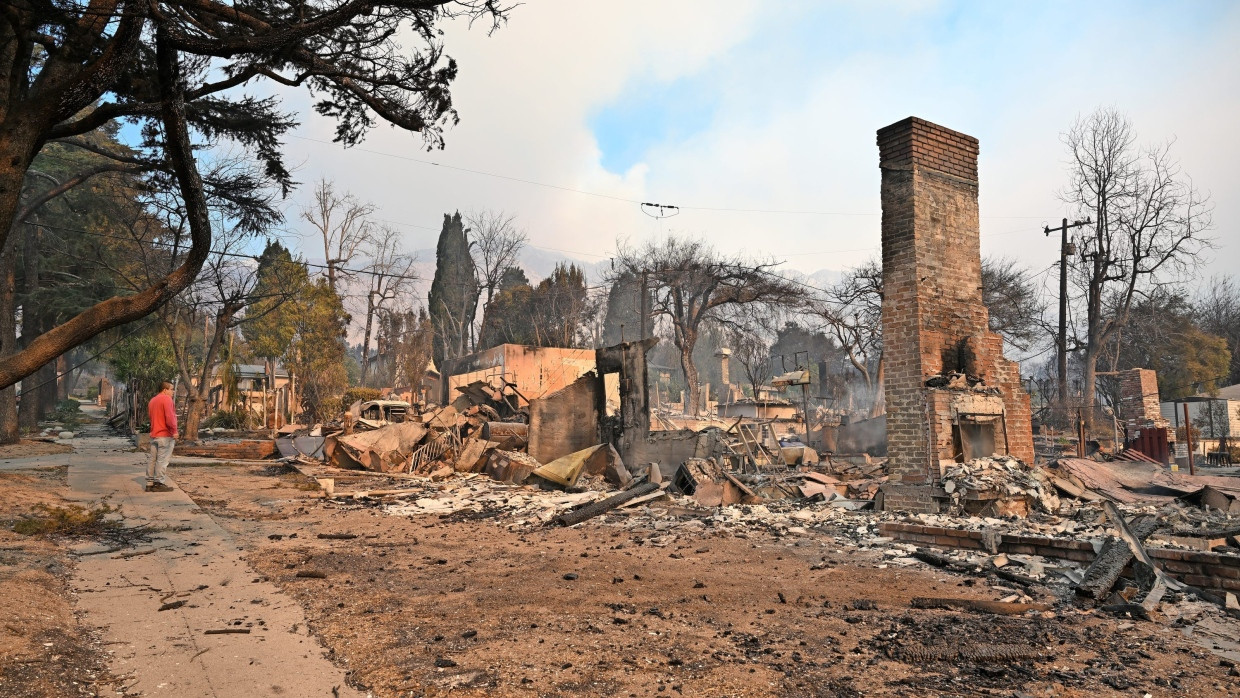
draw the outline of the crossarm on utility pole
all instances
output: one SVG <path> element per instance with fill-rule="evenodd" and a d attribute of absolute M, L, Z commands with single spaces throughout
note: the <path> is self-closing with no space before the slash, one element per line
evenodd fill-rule
<path fill-rule="evenodd" d="M 1067 293 L 1067 261 L 1069 250 L 1068 231 L 1072 228 L 1076 228 L 1092 224 L 1092 220 L 1088 218 L 1069 224 L 1067 218 L 1063 218 L 1061 226 L 1054 228 L 1044 227 L 1044 234 L 1048 236 L 1052 232 L 1061 231 L 1060 269 L 1059 322 L 1057 342 L 1057 354 L 1058 392 L 1060 410 L 1066 406 L 1068 397 L 1067 386 L 1067 352 L 1066 343 Z"/>

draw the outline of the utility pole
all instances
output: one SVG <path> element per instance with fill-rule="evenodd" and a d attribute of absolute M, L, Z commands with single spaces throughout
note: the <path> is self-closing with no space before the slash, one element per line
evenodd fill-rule
<path fill-rule="evenodd" d="M 1068 229 L 1092 224 L 1092 219 L 1078 220 L 1071 224 L 1064 218 L 1060 227 L 1054 229 L 1044 226 L 1044 234 L 1048 236 L 1053 231 L 1060 231 L 1062 235 L 1061 240 L 1059 316 L 1059 322 L 1057 342 L 1057 354 L 1058 396 L 1061 410 L 1066 405 L 1068 396 L 1067 379 L 1066 321 L 1067 313 L 1067 262 L 1069 254 L 1075 254 L 1075 244 L 1068 242 Z"/>
<path fill-rule="evenodd" d="M 1191 433 L 1192 428 L 1189 413 L 1189 407 L 1187 402 L 1183 402 L 1183 408 L 1184 418 L 1185 440 L 1187 450 L 1189 470 L 1190 475 L 1195 475 L 1194 459 L 1193 454 L 1193 445 Z"/>

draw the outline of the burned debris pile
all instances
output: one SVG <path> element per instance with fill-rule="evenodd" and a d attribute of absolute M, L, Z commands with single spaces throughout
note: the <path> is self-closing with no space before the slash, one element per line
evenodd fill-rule
<path fill-rule="evenodd" d="M 1033 509 L 1048 513 L 1057 512 L 1060 503 L 1055 489 L 1040 468 L 1032 468 L 1014 458 L 1001 456 L 977 458 L 967 462 L 953 463 L 945 467 L 942 479 L 943 488 L 950 498 L 952 511 L 959 513 L 980 513 L 984 511 L 999 515 L 1027 516 Z"/>
<path fill-rule="evenodd" d="M 985 576 L 1002 595 L 988 607 L 967 606 L 965 612 L 1038 614 L 1035 598 L 1057 597 L 1057 604 L 1136 617 L 1184 615 L 1187 603 L 1234 613 L 1240 557 L 1237 480 L 1228 476 L 1189 476 L 1140 459 L 1064 458 L 1043 464 L 999 454 L 938 459 L 914 507 L 904 508 L 889 484 L 907 475 L 885 458 L 818 452 L 798 440 L 776 433 L 771 421 L 738 419 L 724 427 L 653 429 L 639 376 L 648 343 L 632 343 L 600 351 L 598 368 L 545 395 L 528 399 L 509 384 L 478 381 L 457 387 L 455 401 L 445 406 L 359 405 L 334 422 L 283 434 L 279 448 L 298 468 L 325 484 L 324 507 L 371 507 L 395 516 L 433 516 L 442 521 L 500 526 L 515 532 L 548 525 L 622 527 L 647 545 L 662 546 L 710 533 L 745 536 L 758 529 L 782 539 L 814 541 L 864 551 L 892 567 L 930 566 L 956 574 Z M 949 408 L 968 418 L 953 426 L 962 435 L 983 434 L 973 445 L 996 453 L 983 420 L 993 391 L 963 374 L 944 373 L 942 390 L 958 389 Z M 608 412 L 601 370 L 622 372 L 619 412 Z M 963 602 L 926 595 L 921 603 L 958 610 Z M 349 485 L 351 480 L 368 480 L 363 489 Z"/>

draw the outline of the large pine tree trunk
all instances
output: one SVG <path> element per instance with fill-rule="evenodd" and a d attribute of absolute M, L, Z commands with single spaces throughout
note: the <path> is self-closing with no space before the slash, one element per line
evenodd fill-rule
<path fill-rule="evenodd" d="M 885 400 L 885 389 L 884 385 L 885 371 L 884 357 L 880 355 L 876 372 L 875 386 L 871 393 L 872 397 L 872 403 L 870 413 L 870 418 L 875 418 L 886 413 Z"/>
<path fill-rule="evenodd" d="M 51 383 L 54 397 L 54 390 L 55 364 L 53 362 L 44 365 L 37 371 L 23 380 L 21 399 L 19 407 L 19 422 L 22 430 L 29 432 L 37 431 L 39 422 L 54 405 L 48 401 L 46 387 Z"/>
<path fill-rule="evenodd" d="M 10 237 L 18 235 L 20 224 L 14 220 L 20 208 L 22 191 L 27 170 L 39 148 L 38 125 L 31 120 L 6 119 L 0 126 L 0 237 L 0 247 L 6 247 Z"/>
<path fill-rule="evenodd" d="M 1084 360 L 1082 384 L 1081 417 L 1085 421 L 1086 434 L 1089 439 L 1093 426 L 1094 406 L 1096 399 L 1096 383 L 1098 352 L 1093 346 L 1086 348 Z M 1075 423 L 1075 415 L 1073 415 L 1073 423 Z"/>
<path fill-rule="evenodd" d="M 39 269 L 39 229 L 30 223 L 21 226 L 23 233 L 22 250 L 23 274 L 25 278 L 24 297 L 22 311 L 23 320 L 22 325 L 21 345 L 24 349 L 43 327 L 39 311 L 31 300 L 38 289 Z M 35 387 L 40 383 L 43 375 L 40 370 L 22 380 L 22 391 L 19 412 L 20 429 L 27 432 L 35 431 L 41 416 L 40 393 Z"/>
<path fill-rule="evenodd" d="M 58 356 L 43 366 L 40 370 L 37 382 L 40 395 L 40 409 L 39 418 L 42 419 L 55 409 L 59 394 L 58 385 L 59 381 L 57 377 L 60 357 Z M 49 320 L 44 327 L 49 329 L 53 322 Z"/>
<path fill-rule="evenodd" d="M 55 382 L 56 398 L 57 402 L 67 400 L 71 390 L 70 377 L 68 369 L 69 365 L 67 354 L 63 354 L 56 359 L 56 369 L 58 377 Z"/>
<path fill-rule="evenodd" d="M 695 330 L 682 330 L 679 334 L 677 345 L 680 351 L 680 358 L 685 380 L 686 400 L 685 413 L 691 415 L 698 415 L 700 408 L 699 374 L 692 357 L 693 352 L 698 336 Z"/>
<path fill-rule="evenodd" d="M 370 356 L 369 352 L 374 316 L 376 308 L 374 302 L 374 293 L 370 292 L 367 298 L 367 311 L 362 350 L 362 360 L 361 373 L 359 383 L 363 386 L 367 386 L 367 379 L 370 366 Z"/>
<path fill-rule="evenodd" d="M 17 351 L 16 314 L 16 256 L 13 242 L 11 239 L 0 254 L 0 362 Z M 20 437 L 16 397 L 16 386 L 8 386 L 0 390 L 0 444 L 18 443 Z"/>

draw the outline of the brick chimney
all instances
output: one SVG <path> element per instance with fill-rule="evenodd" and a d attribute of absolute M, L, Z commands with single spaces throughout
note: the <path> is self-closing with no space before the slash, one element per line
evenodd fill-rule
<path fill-rule="evenodd" d="M 730 385 L 730 360 L 731 350 L 728 348 L 719 348 L 714 355 L 720 359 L 721 378 L 721 382 L 725 389 Z"/>
<path fill-rule="evenodd" d="M 1029 399 L 1020 380 L 1018 365 L 1002 357 L 1002 338 L 988 329 L 988 312 L 982 302 L 977 170 L 978 140 L 972 137 L 912 116 L 877 131 L 881 173 L 883 296 L 882 312 L 890 483 L 883 492 L 883 508 L 935 512 L 944 493 L 938 486 L 940 461 L 1006 453 L 1032 464 L 1033 454 Z"/>

